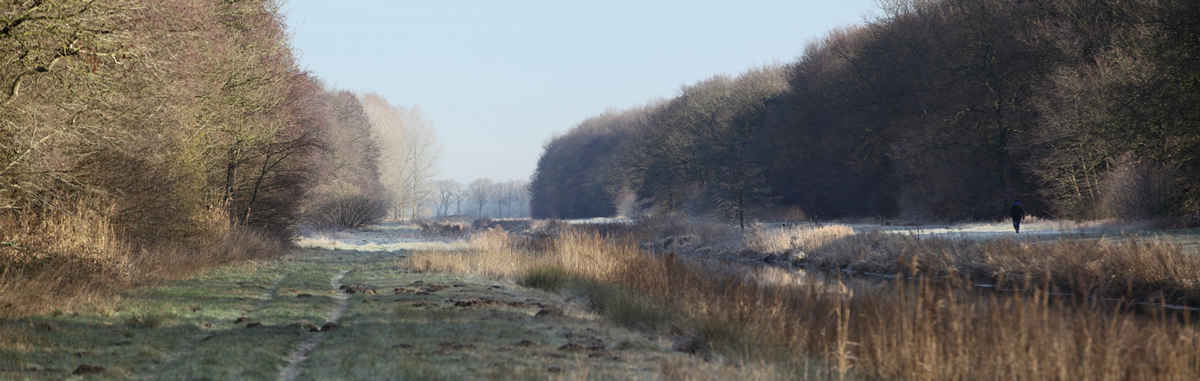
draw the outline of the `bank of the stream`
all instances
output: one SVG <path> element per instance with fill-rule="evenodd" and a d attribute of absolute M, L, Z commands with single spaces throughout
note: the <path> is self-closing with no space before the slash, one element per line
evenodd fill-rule
<path fill-rule="evenodd" d="M 1063 374 L 1085 379 L 1190 379 L 1200 375 L 1200 335 L 1188 315 L 1165 314 L 1154 308 L 1136 314 L 1101 299 L 1060 297 L 1055 276 L 1078 270 L 1142 276 L 1125 280 L 1154 293 L 1154 275 L 1184 285 L 1198 273 L 1155 265 L 1157 259 L 1188 261 L 1189 256 L 1166 245 L 1143 245 L 1136 239 L 1125 241 L 1064 239 L 1052 241 L 995 240 L 978 242 L 879 232 L 857 234 L 839 227 L 734 233 L 720 227 L 641 223 L 560 229 L 552 240 L 494 230 L 472 241 L 473 250 L 416 253 L 412 261 L 424 268 L 521 280 L 547 288 L 563 287 L 599 297 L 595 307 L 627 325 L 658 329 L 673 327 L 678 345 L 699 352 L 717 352 L 744 364 L 767 363 L 786 374 L 809 375 L 811 359 L 820 359 L 823 376 L 877 379 L 1061 379 Z M 900 278 L 854 285 L 844 272 L 839 279 L 762 265 L 749 272 L 715 259 L 817 256 L 821 250 L 857 266 L 898 266 Z M 1029 276 L 1002 283 L 1015 292 L 979 292 L 950 265 L 984 263 L 990 254 L 1005 265 L 1036 264 L 1052 272 L 1038 281 Z M 913 265 L 940 258 L 948 276 Z M 755 248 L 783 248 L 783 253 L 767 254 Z M 962 248 L 961 254 L 987 254 L 982 257 L 945 255 Z"/>

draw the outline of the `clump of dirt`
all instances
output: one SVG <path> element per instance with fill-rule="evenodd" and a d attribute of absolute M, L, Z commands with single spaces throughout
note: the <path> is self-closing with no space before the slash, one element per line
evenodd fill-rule
<path fill-rule="evenodd" d="M 588 348 L 581 344 L 572 342 L 559 347 L 558 350 L 561 351 L 576 353 L 583 353 L 588 351 Z"/>
<path fill-rule="evenodd" d="M 75 375 L 79 375 L 96 374 L 106 372 L 106 367 L 93 365 L 81 364 L 70 374 Z"/>
<path fill-rule="evenodd" d="M 520 301 L 506 302 L 488 297 L 461 301 L 454 301 L 455 307 L 468 308 L 490 306 L 501 306 L 506 305 L 515 308 L 529 308 L 530 306 L 525 303 Z"/>
<path fill-rule="evenodd" d="M 393 290 L 395 294 L 404 294 L 427 295 L 431 293 L 443 290 L 449 287 L 433 284 L 422 284 L 424 283 L 419 281 L 409 285 L 409 287 L 416 287 L 412 288 L 398 287 Z"/>
<path fill-rule="evenodd" d="M 482 307 L 496 305 L 508 305 L 505 302 L 491 298 L 486 297 L 484 298 L 475 299 L 463 301 L 455 301 L 454 305 L 457 307 L 465 308 Z"/>
<path fill-rule="evenodd" d="M 450 341 L 446 342 L 441 342 L 438 349 L 432 352 L 441 355 L 449 351 L 457 351 L 462 350 L 473 349 L 477 348 L 474 345 L 470 344 L 459 343 L 454 341 Z"/>
<path fill-rule="evenodd" d="M 308 330 L 311 332 L 327 332 L 334 329 L 339 327 L 338 323 L 328 322 L 322 325 L 320 328 L 315 327 Z"/>
<path fill-rule="evenodd" d="M 344 285 L 339 288 L 345 293 L 350 294 L 361 293 L 369 295 L 377 295 L 375 289 L 363 286 L 357 285 Z"/>
<path fill-rule="evenodd" d="M 606 346 L 603 340 L 599 338 L 592 338 L 578 341 L 573 341 L 558 348 L 559 351 L 574 353 L 587 353 L 589 358 L 611 358 L 618 359 L 616 355 L 606 349 Z"/>
<path fill-rule="evenodd" d="M 540 310 L 536 313 L 535 317 L 559 317 L 564 316 L 564 312 L 561 308 L 554 306 L 545 306 Z"/>

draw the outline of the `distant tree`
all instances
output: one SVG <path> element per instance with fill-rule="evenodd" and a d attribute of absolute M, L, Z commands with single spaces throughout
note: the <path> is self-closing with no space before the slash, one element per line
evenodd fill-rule
<path fill-rule="evenodd" d="M 462 213 L 461 205 L 463 201 L 465 201 L 467 195 L 465 188 L 461 190 L 455 195 L 454 199 L 454 203 L 456 207 L 456 215 L 461 215 Z"/>
<path fill-rule="evenodd" d="M 615 211 L 613 199 L 615 195 L 614 190 L 629 186 L 630 178 L 627 173 L 633 165 L 641 163 L 631 158 L 630 148 L 641 138 L 637 131 L 644 129 L 648 115 L 661 106 L 661 101 L 651 101 L 647 105 L 624 111 L 609 110 L 597 116 L 586 119 L 565 134 L 554 136 L 547 142 L 529 186 L 529 215 L 538 218 L 582 218 L 614 215 Z"/>
<path fill-rule="evenodd" d="M 746 219 L 757 210 L 772 205 L 779 198 L 772 194 L 770 187 L 766 186 L 765 180 L 762 175 L 763 170 L 744 158 L 739 160 L 735 160 L 723 168 L 714 196 L 714 200 L 719 211 L 726 217 L 738 222 L 740 229 L 746 229 Z M 745 156 L 744 151 L 741 156 Z"/>
<path fill-rule="evenodd" d="M 436 190 L 435 197 L 437 201 L 437 212 L 440 216 L 449 214 L 449 208 L 459 197 L 462 191 L 462 184 L 452 179 L 442 179 L 435 182 L 435 186 Z"/>
<path fill-rule="evenodd" d="M 491 201 L 493 196 L 495 187 L 493 181 L 489 179 L 477 179 L 469 183 L 465 191 L 466 199 L 477 206 L 477 217 L 482 218 L 483 216 L 482 212 L 485 205 Z"/>
<path fill-rule="evenodd" d="M 496 184 L 494 199 L 498 205 L 508 208 L 510 217 L 514 214 L 512 209 L 514 205 L 520 207 L 526 198 L 528 182 L 520 180 L 511 180 Z"/>
<path fill-rule="evenodd" d="M 442 155 L 442 148 L 432 123 L 424 114 L 419 107 L 414 107 L 409 113 L 409 124 L 411 132 L 409 136 L 411 140 L 410 161 L 411 165 L 405 177 L 407 183 L 405 187 L 411 195 L 411 218 L 417 217 L 420 207 L 433 196 L 436 190 L 432 185 L 433 180 L 440 171 L 440 162 Z"/>
<path fill-rule="evenodd" d="M 439 171 L 442 152 L 442 147 L 432 123 L 417 106 L 410 110 L 403 107 L 391 105 L 384 97 L 375 93 L 360 94 L 365 110 L 380 140 L 382 153 L 381 162 L 381 175 L 383 184 L 395 195 L 392 210 L 394 218 L 400 218 L 407 214 L 414 219 L 421 210 L 434 195 L 436 188 L 433 183 Z"/>
<path fill-rule="evenodd" d="M 518 208 L 517 216 L 528 216 L 528 210 L 527 210 L 530 199 L 530 182 L 527 180 L 513 180 L 514 192 L 514 200 Z"/>

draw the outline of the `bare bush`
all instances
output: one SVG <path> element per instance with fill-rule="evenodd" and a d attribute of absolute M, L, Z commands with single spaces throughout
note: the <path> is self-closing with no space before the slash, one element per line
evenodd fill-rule
<path fill-rule="evenodd" d="M 357 229 L 363 226 L 377 222 L 387 216 L 389 202 L 381 196 L 362 193 L 346 193 L 331 196 L 326 200 L 317 204 L 309 215 L 309 219 L 317 228 L 334 228 Z"/>
<path fill-rule="evenodd" d="M 452 238 L 460 238 L 465 236 L 470 230 L 465 228 L 463 223 L 446 223 L 434 221 L 422 221 L 418 224 L 423 235 L 430 236 Z"/>
<path fill-rule="evenodd" d="M 1128 153 L 1115 160 L 1111 165 L 1113 169 L 1108 174 L 1107 178 L 1100 184 L 1101 192 L 1099 199 L 1099 208 L 1105 217 L 1126 220 L 1137 220 L 1163 217 L 1167 208 L 1167 203 L 1175 190 L 1174 176 L 1168 169 L 1156 166 L 1146 161 L 1135 158 L 1132 153 Z"/>

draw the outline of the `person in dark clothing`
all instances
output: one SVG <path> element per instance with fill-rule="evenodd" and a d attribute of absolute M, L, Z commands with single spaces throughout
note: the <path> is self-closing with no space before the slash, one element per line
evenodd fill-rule
<path fill-rule="evenodd" d="M 1017 234 L 1019 235 L 1020 223 L 1023 219 L 1024 215 L 1024 210 L 1020 204 L 1019 200 L 1014 200 L 1013 207 L 1012 205 L 1010 215 L 1012 219 L 1014 228 Z"/>

